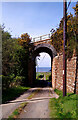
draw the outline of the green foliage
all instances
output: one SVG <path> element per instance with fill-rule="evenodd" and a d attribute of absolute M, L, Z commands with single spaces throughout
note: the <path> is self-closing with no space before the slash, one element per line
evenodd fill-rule
<path fill-rule="evenodd" d="M 50 82 L 51 82 L 51 72 L 37 72 L 36 74 L 36 78 L 37 80 L 41 80 L 41 77 L 44 81 L 44 76 L 46 80 Z"/>
<path fill-rule="evenodd" d="M 51 72 L 46 72 L 45 75 L 47 81 L 52 82 L 51 76 Z"/>
<path fill-rule="evenodd" d="M 25 33 L 21 35 L 21 38 L 18 38 L 19 44 L 22 45 L 26 50 L 27 48 L 27 46 L 28 48 L 31 41 L 30 36 L 29 37 L 28 33 Z"/>
<path fill-rule="evenodd" d="M 20 55 L 22 55 L 23 51 L 24 51 L 22 47 L 18 45 L 17 40 L 15 39 L 11 39 L 13 38 L 6 39 L 7 38 L 9 37 L 3 37 L 5 36 L 5 33 L 1 35 L 3 36 L 2 39 L 2 66 L 3 64 L 2 71 L 3 75 L 5 75 L 5 76 L 10 74 L 11 73 L 12 74 L 13 73 L 17 74 L 17 72 L 20 66 L 18 65 L 20 62 Z M 3 39 L 5 38 L 5 40 Z"/>
<path fill-rule="evenodd" d="M 16 38 L 12 38 L 9 32 L 8 31 L 4 31 L 4 27 L 5 29 L 4 24 L 1 28 L 0 26 L 0 31 L 2 34 L 2 76 L 3 74 L 2 78 L 3 82 L 2 83 L 3 89 L 8 89 L 6 88 L 11 87 L 15 85 L 15 87 L 18 83 L 18 85 L 22 84 L 23 85 L 27 85 L 27 81 L 28 67 L 29 51 L 29 44 L 31 39 L 30 39 L 28 34 L 27 33 L 23 35 L 21 35 L 22 42 L 25 38 L 25 43 L 24 45 L 24 41 L 22 45 L 20 44 L 19 43 L 18 39 Z"/>
<path fill-rule="evenodd" d="M 13 78 L 9 76 L 3 76 L 2 74 L 2 89 L 8 89 L 10 85 L 13 80 Z"/>
<path fill-rule="evenodd" d="M 37 80 L 41 80 L 41 75 L 43 80 L 44 78 L 44 73 L 42 72 L 37 72 L 36 74 L 36 78 Z"/>
<path fill-rule="evenodd" d="M 26 77 L 26 79 L 28 79 L 26 75 L 28 75 L 28 61 L 30 57 L 30 54 L 32 49 L 32 45 L 30 44 L 31 40 L 30 35 L 29 37 L 28 33 L 24 33 L 24 35 L 23 33 L 19 39 L 18 37 L 18 42 L 21 47 L 22 45 L 23 50 L 24 50 L 22 58 L 21 66 L 22 70 L 21 75 L 23 74 L 24 77 Z M 24 85 L 28 84 L 27 80 L 24 80 L 23 79 Z"/>
<path fill-rule="evenodd" d="M 18 85 L 20 85 L 22 81 L 23 78 L 25 78 L 21 76 L 17 76 L 14 78 L 14 82 Z"/>
<path fill-rule="evenodd" d="M 2 103 L 5 103 L 11 100 L 13 100 L 18 97 L 29 89 L 31 87 L 18 86 L 16 87 L 12 87 L 5 90 L 3 90 L 2 99 Z"/>
<path fill-rule="evenodd" d="M 75 7 L 72 8 L 75 10 L 75 14 L 78 15 L 78 0 L 77 3 Z"/>
<path fill-rule="evenodd" d="M 76 42 L 77 38 L 77 33 L 78 35 L 77 31 L 78 32 L 77 28 L 78 26 L 77 27 L 78 23 L 78 16 L 77 18 L 76 13 L 74 17 L 70 12 L 70 15 L 67 15 L 67 49 L 66 53 L 68 58 L 72 57 L 74 51 L 74 55 L 75 53 L 76 48 L 77 44 Z M 60 22 L 59 26 L 56 30 L 56 31 L 53 30 L 51 38 L 52 40 L 52 44 L 55 48 L 58 53 L 62 52 L 61 53 L 63 52 L 63 19 L 65 18 L 62 18 Z M 75 5 L 77 6 L 73 9 L 78 10 L 77 5 Z"/>
<path fill-rule="evenodd" d="M 59 96 L 59 98 L 58 99 L 52 98 L 54 99 L 50 99 L 50 109 L 52 109 L 51 112 L 50 116 L 51 114 L 52 118 L 62 118 L 60 119 L 69 118 L 75 118 L 76 120 L 77 116 L 77 112 L 76 114 L 77 108 L 77 104 L 76 103 L 78 99 L 76 94 L 68 94 L 68 96 L 63 97 L 63 92 L 58 90 L 55 90 L 55 91 Z"/>

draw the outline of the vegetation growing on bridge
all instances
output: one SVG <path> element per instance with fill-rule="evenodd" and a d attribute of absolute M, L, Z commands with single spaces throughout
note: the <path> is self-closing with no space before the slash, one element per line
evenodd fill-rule
<path fill-rule="evenodd" d="M 78 16 L 77 18 L 78 14 L 78 5 L 77 3 L 75 8 L 74 6 L 73 8 L 75 12 L 75 13 L 74 17 L 71 13 L 68 15 L 67 16 L 67 57 L 72 57 L 74 51 L 72 51 L 76 49 L 76 44 L 77 46 L 76 41 L 78 38 L 77 39 L 78 29 L 77 31 L 78 27 Z M 52 34 L 51 38 L 52 40 L 52 44 L 55 48 L 58 53 L 61 52 L 63 52 L 63 17 L 60 22 L 59 26 L 56 30 L 56 32 L 53 28 L 52 30 Z"/>

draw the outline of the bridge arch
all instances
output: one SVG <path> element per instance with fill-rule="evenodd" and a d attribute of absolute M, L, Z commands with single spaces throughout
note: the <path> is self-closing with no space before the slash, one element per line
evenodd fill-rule
<path fill-rule="evenodd" d="M 44 52 L 49 54 L 51 58 L 51 69 L 52 67 L 52 63 L 53 59 L 57 54 L 57 53 L 54 47 L 53 46 L 53 45 L 46 43 L 41 43 L 43 44 L 39 44 L 35 46 L 33 51 L 32 52 L 32 56 L 30 61 L 29 62 L 29 68 L 28 72 L 29 70 L 28 74 L 29 84 L 32 85 L 33 85 L 36 78 L 36 57 L 40 54 L 38 53 Z"/>
<path fill-rule="evenodd" d="M 33 51 L 32 57 L 32 61 L 39 53 L 44 52 L 48 53 L 51 57 L 52 58 L 56 56 L 57 54 L 57 53 L 54 47 L 52 47 L 54 46 L 46 43 L 41 43 L 43 44 L 39 44 L 36 46 L 35 47 Z"/>

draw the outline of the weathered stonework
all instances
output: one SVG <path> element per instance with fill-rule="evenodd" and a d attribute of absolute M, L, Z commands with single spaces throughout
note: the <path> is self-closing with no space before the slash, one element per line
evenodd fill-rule
<path fill-rule="evenodd" d="M 29 60 L 28 67 L 28 83 L 31 87 L 33 85 L 35 76 L 35 71 L 36 73 L 35 66 L 35 61 L 33 60 Z"/>
<path fill-rule="evenodd" d="M 31 84 L 33 84 L 35 79 L 36 79 L 36 73 L 35 64 L 35 60 L 36 56 L 40 55 L 39 54 L 39 53 L 44 52 L 48 53 L 51 57 L 52 69 L 52 86 L 55 90 L 55 88 L 61 90 L 63 90 L 63 56 L 62 54 L 58 54 L 57 56 L 57 53 L 55 49 L 51 44 L 51 43 L 50 39 L 44 39 L 46 40 L 42 40 L 32 43 L 34 46 L 34 50 L 33 48 L 32 53 L 31 60 L 29 61 L 28 70 L 28 74 L 29 84 L 33 85 Z M 76 59 L 75 54 L 73 54 L 73 57 L 69 60 L 67 60 L 67 85 L 66 83 L 67 87 L 67 92 L 69 92 L 73 93 L 73 92 L 78 94 L 78 77 L 77 62 L 77 57 Z"/>
<path fill-rule="evenodd" d="M 28 79 L 29 85 L 33 85 L 36 78 L 36 63 L 35 59 L 36 61 L 36 56 L 40 55 L 39 54 L 39 53 L 44 52 L 48 53 L 50 55 L 51 59 L 52 62 L 53 58 L 57 55 L 57 53 L 54 47 L 48 43 L 49 44 L 45 43 L 43 43 L 39 44 L 38 42 L 37 46 L 35 46 L 32 52 L 32 55 L 30 61 L 29 59 L 28 68 Z M 35 44 L 35 43 L 34 42 L 34 44 Z"/>
<path fill-rule="evenodd" d="M 57 88 L 55 89 L 63 90 L 63 55 L 59 55 L 53 58 L 52 71 L 52 85 L 54 89 Z M 67 60 L 67 92 L 71 92 L 71 93 L 76 91 L 77 95 L 78 93 L 78 74 L 76 72 L 76 68 L 77 70 L 76 65 L 77 61 L 76 63 L 76 57 L 74 57 L 69 60 Z"/>
<path fill-rule="evenodd" d="M 76 84 L 76 94 L 78 94 L 78 81 Z"/>

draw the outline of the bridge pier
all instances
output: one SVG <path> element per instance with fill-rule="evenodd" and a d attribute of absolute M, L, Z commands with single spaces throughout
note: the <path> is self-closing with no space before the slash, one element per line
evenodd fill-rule
<path fill-rule="evenodd" d="M 31 86 L 33 86 L 34 82 L 36 78 L 36 71 L 35 64 L 35 60 L 30 59 L 28 63 L 28 84 Z"/>

